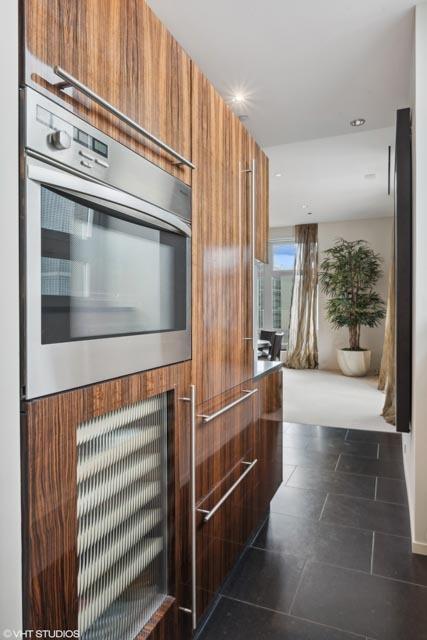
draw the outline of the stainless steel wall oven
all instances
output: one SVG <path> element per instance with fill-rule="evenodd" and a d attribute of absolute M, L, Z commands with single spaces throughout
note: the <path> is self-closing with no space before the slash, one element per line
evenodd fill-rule
<path fill-rule="evenodd" d="M 191 358 L 191 188 L 88 124 L 59 105 L 26 87 L 24 100 L 25 122 L 25 156 L 22 221 L 23 243 L 23 327 L 25 350 L 23 365 L 23 396 L 32 398 L 185 360 Z"/>

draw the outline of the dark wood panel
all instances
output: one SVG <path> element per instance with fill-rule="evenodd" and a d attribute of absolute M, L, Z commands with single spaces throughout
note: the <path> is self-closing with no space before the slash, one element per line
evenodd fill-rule
<path fill-rule="evenodd" d="M 250 138 L 249 140 L 250 156 L 250 162 L 255 161 L 255 244 L 254 248 L 255 258 L 265 263 L 269 261 L 268 250 L 269 222 L 269 162 L 268 158 L 256 142 L 256 141 Z"/>
<path fill-rule="evenodd" d="M 278 371 L 265 376 L 260 379 L 255 383 L 258 391 L 259 412 L 260 416 L 256 444 L 255 455 L 259 461 L 258 468 L 258 482 L 257 499 L 258 508 L 261 512 L 268 509 L 271 500 L 283 480 L 282 452 L 283 442 L 282 436 L 283 432 L 282 381 L 282 373 Z"/>
<path fill-rule="evenodd" d="M 77 466 L 76 431 L 79 424 L 154 395 L 168 391 L 172 393 L 170 414 L 173 424 L 169 453 L 170 491 L 170 520 L 171 540 L 169 564 L 171 580 L 170 588 L 173 595 L 179 588 L 175 583 L 175 565 L 179 569 L 176 574 L 180 576 L 182 557 L 182 542 L 173 534 L 187 514 L 180 514 L 181 500 L 175 510 L 173 496 L 183 496 L 188 489 L 188 454 L 185 434 L 189 421 L 188 406 L 178 399 L 188 391 L 191 362 L 130 376 L 26 403 L 22 430 L 23 502 L 23 538 L 24 560 L 23 582 L 24 596 L 24 624 L 27 629 L 76 629 L 78 608 L 77 597 Z"/>
<path fill-rule="evenodd" d="M 170 640 L 173 638 L 178 640 L 177 632 L 177 610 L 175 598 L 167 597 L 157 611 L 153 615 L 142 631 L 138 635 L 136 640 Z"/>
<path fill-rule="evenodd" d="M 255 467 L 242 481 L 228 499 L 208 522 L 203 522 L 203 514 L 198 513 L 197 528 L 197 602 L 198 617 L 203 614 L 244 549 L 250 535 L 259 522 L 260 515 L 256 507 L 256 495 L 255 491 L 257 478 Z M 211 509 L 239 477 L 245 469 L 244 465 L 237 464 L 230 475 L 199 506 L 204 509 Z M 247 457 L 252 459 L 254 451 L 250 451 Z"/>
<path fill-rule="evenodd" d="M 24 7 L 25 61 L 25 79 L 27 83 L 64 104 L 91 124 L 187 182 L 191 183 L 191 170 L 176 166 L 172 157 L 124 125 L 106 111 L 75 91 L 67 97 L 53 86 L 59 79 L 52 74 L 52 66 L 59 65 L 116 107 L 187 158 L 191 159 L 191 60 L 153 13 L 144 0 L 27 0 L 23 0 Z"/>
<path fill-rule="evenodd" d="M 193 64 L 193 158 L 197 166 L 193 176 L 193 239 L 194 245 L 193 268 L 193 380 L 197 387 L 199 402 L 203 403 L 238 385 L 250 375 L 248 366 L 251 344 L 244 340 L 247 329 L 247 310 L 246 305 L 248 260 L 246 217 L 247 200 L 244 196 L 248 178 L 242 171 L 243 137 L 241 124 L 217 94 L 198 69 Z"/>

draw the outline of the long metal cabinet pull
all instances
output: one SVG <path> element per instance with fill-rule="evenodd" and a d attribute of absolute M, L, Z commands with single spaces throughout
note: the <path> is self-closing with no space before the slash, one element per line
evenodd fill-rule
<path fill-rule="evenodd" d="M 191 610 L 181 607 L 179 608 L 186 613 L 190 613 L 192 617 L 192 628 L 196 630 L 197 622 L 197 603 L 196 580 L 196 390 L 195 385 L 190 385 L 190 398 L 184 397 L 179 399 L 190 403 L 191 418 L 190 421 L 191 426 L 190 429 L 190 525 L 191 547 L 191 586 L 192 606 Z"/>
<path fill-rule="evenodd" d="M 253 395 L 258 392 L 258 389 L 254 389 L 252 390 L 244 391 L 245 395 L 232 402 L 214 413 L 209 415 L 201 414 L 197 417 L 203 418 L 203 422 L 207 423 L 213 420 L 223 414 Z"/>
<path fill-rule="evenodd" d="M 88 97 L 146 138 L 168 153 L 176 159 L 178 165 L 183 164 L 195 170 L 195 165 L 171 147 L 162 141 L 108 102 L 59 66 L 55 65 L 53 68 L 54 73 L 64 81 L 58 85 L 60 89 L 64 89 L 70 86 L 72 86 Z"/>
<path fill-rule="evenodd" d="M 241 475 L 238 479 L 211 510 L 197 509 L 197 511 L 205 514 L 204 518 L 204 522 L 208 522 L 230 496 L 238 486 L 243 480 L 250 472 L 257 463 L 259 461 L 256 459 L 251 462 L 246 461 L 242 461 L 242 464 L 248 465 L 248 467 Z"/>
<path fill-rule="evenodd" d="M 256 160 L 252 159 L 251 180 L 251 201 L 252 199 L 251 208 L 251 254 L 252 264 L 251 275 L 252 281 L 251 285 L 252 295 L 252 321 L 253 343 L 253 351 L 254 367 L 256 366 L 257 356 L 258 356 L 256 348 L 257 342 L 257 310 L 255 302 L 255 291 L 257 280 L 256 268 L 255 251 L 256 225 L 256 179 L 257 175 L 256 166 Z"/>

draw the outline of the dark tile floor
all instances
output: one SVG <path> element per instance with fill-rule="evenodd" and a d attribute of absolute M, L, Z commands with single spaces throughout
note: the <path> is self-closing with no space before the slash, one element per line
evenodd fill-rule
<path fill-rule="evenodd" d="M 352 430 L 285 423 L 283 448 L 284 480 L 272 502 L 270 515 L 222 589 L 218 603 L 198 640 L 348 640 L 359 638 L 370 640 L 427 640 L 427 557 L 412 555 L 411 550 L 409 520 L 400 438 L 397 434 Z"/>

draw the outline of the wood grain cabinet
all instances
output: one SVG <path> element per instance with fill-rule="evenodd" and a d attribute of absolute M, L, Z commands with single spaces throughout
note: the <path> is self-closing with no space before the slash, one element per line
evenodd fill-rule
<path fill-rule="evenodd" d="M 182 519 L 188 521 L 188 513 L 180 509 L 189 503 L 188 407 L 180 401 L 190 382 L 190 364 L 183 363 L 44 398 L 26 403 L 22 426 L 23 474 L 23 540 L 24 558 L 23 579 L 24 624 L 26 629 L 78 630 L 86 637 L 115 637 L 170 638 L 169 630 L 176 625 L 182 565 L 188 563 L 181 541 L 176 534 Z"/>
<path fill-rule="evenodd" d="M 197 412 L 196 443 L 196 580 L 197 616 L 199 620 L 214 599 L 219 589 L 244 549 L 251 535 L 260 524 L 268 511 L 271 500 L 282 481 L 282 373 L 278 370 L 255 381 L 250 381 L 202 405 Z M 228 407 L 226 411 L 212 418 L 219 411 Z"/>
<path fill-rule="evenodd" d="M 257 470 L 258 476 L 257 507 L 259 511 L 263 512 L 268 509 L 270 502 L 283 480 L 282 441 L 283 427 L 283 378 L 281 370 L 266 375 L 255 382 L 255 386 L 258 390 L 257 398 L 259 415 L 258 432 L 256 439 L 255 455 L 258 460 Z"/>
<path fill-rule="evenodd" d="M 269 221 L 269 162 L 268 158 L 257 143 L 251 137 L 249 140 L 249 150 L 251 166 L 254 172 L 253 178 L 255 183 L 255 199 L 255 209 L 254 213 L 255 221 L 254 256 L 258 260 L 267 264 L 269 260 L 268 251 Z"/>
<path fill-rule="evenodd" d="M 250 264 L 248 193 L 249 178 L 246 172 L 248 155 L 244 129 L 197 67 L 193 65 L 193 100 L 192 104 L 193 158 L 197 168 L 193 176 L 193 351 L 193 380 L 196 385 L 200 404 L 216 397 L 251 377 L 252 347 L 248 324 L 248 311 L 251 293 L 249 287 L 251 263 Z"/>
<path fill-rule="evenodd" d="M 192 225 L 192 361 L 119 379 L 25 403 L 22 430 L 23 469 L 24 581 L 25 627 L 32 629 L 74 629 L 91 623 L 113 593 L 94 589 L 100 567 L 119 560 L 124 553 L 134 553 L 125 567 L 134 566 L 137 582 L 141 549 L 117 547 L 112 540 L 81 562 L 85 538 L 81 536 L 82 520 L 90 530 L 112 517 L 132 533 L 133 520 L 126 527 L 121 510 L 127 503 L 119 484 L 131 474 L 134 453 L 143 456 L 137 467 L 162 462 L 168 480 L 152 478 L 151 490 L 166 482 L 168 543 L 166 597 L 142 630 L 135 630 L 135 636 L 152 640 L 187 640 L 191 635 L 191 581 L 192 577 L 190 427 L 189 389 L 192 383 L 197 391 L 195 436 L 196 568 L 197 618 L 203 615 L 255 529 L 281 481 L 281 376 L 278 371 L 253 382 L 253 258 L 268 261 L 268 159 L 217 92 L 142 0 L 24 0 L 24 81 L 61 103 L 93 125 L 192 185 L 193 210 Z M 61 67 L 195 164 L 194 172 L 175 164 L 174 160 L 78 92 L 58 87 L 53 65 Z M 145 455 L 135 420 L 135 408 L 164 394 L 168 438 L 167 459 L 158 450 Z M 111 473 L 101 477 L 95 493 L 91 488 L 90 459 L 98 470 L 120 455 L 120 434 L 113 453 L 110 447 L 117 425 L 126 425 L 124 460 L 129 460 L 111 482 Z M 152 504 L 146 526 L 153 520 L 156 532 L 159 505 Z M 116 487 L 120 500 L 110 496 L 100 506 L 96 501 Z M 103 429 L 109 434 L 105 441 L 90 444 Z M 82 624 L 81 608 L 92 606 Z M 92 558 L 91 573 L 81 570 Z M 146 539 L 142 528 L 136 540 Z M 147 422 L 147 434 L 156 426 Z M 81 598 L 84 585 L 91 590 Z"/>
<path fill-rule="evenodd" d="M 68 95 L 54 86 L 61 80 L 53 73 L 53 66 L 58 65 L 186 158 L 191 159 L 191 60 L 143 0 L 24 0 L 25 81 L 36 89 L 57 100 L 96 127 L 188 183 L 192 180 L 190 169 L 176 165 L 173 157 L 142 137 L 113 116 L 77 91 L 67 90 Z"/>
<path fill-rule="evenodd" d="M 256 503 L 257 467 L 254 463 L 258 430 L 258 420 L 256 395 L 253 391 L 241 386 L 201 406 L 197 416 L 196 445 L 196 516 L 197 520 L 196 549 L 197 564 L 196 571 L 197 599 L 197 614 L 199 619 L 211 602 L 215 594 L 243 550 L 251 532 L 257 524 L 260 515 L 251 507 Z M 232 405 L 229 409 L 214 418 L 216 413 Z"/>

